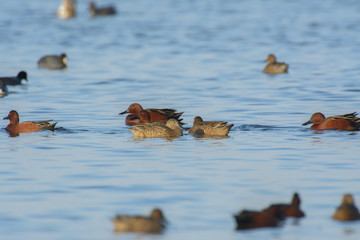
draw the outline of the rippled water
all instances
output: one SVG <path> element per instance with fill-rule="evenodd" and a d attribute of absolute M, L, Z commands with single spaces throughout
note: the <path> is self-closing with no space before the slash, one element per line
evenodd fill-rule
<path fill-rule="evenodd" d="M 359 133 L 334 131 L 314 132 L 301 125 L 316 111 L 331 115 L 360 111 L 360 5 L 358 1 L 287 1 L 283 0 L 263 1 L 189 1 L 163 0 L 153 1 L 137 0 L 116 2 L 118 16 L 91 19 L 87 14 L 87 1 L 78 1 L 78 18 L 66 21 L 58 19 L 52 15 L 57 9 L 60 1 L 28 1 L 15 0 L 1 2 L 0 27 L 1 76 L 12 76 L 22 69 L 28 72 L 29 84 L 10 88 L 10 94 L 0 100 L 0 110 L 4 118 L 11 109 L 17 109 L 22 121 L 52 119 L 59 122 L 55 132 L 37 132 L 10 139 L 4 128 L 0 132 L 1 167 L 0 172 L 0 239 L 292 239 L 360 239 L 360 223 L 335 223 L 330 217 L 344 193 L 351 192 L 360 205 L 360 148 Z M 225 120 L 236 124 L 226 139 L 197 138 L 187 134 L 172 141 L 164 139 L 134 139 L 124 123 L 124 116 L 117 115 L 134 102 L 139 102 L 145 107 L 174 108 L 184 112 L 183 117 L 190 127 L 194 116 L 200 115 L 206 120 Z M 282 228 L 236 232 L 232 215 L 242 209 L 261 209 L 273 202 L 288 202 L 294 191 L 298 191 L 302 199 L 302 207 L 307 216 L 298 222 L 289 220 Z M 110 219 L 117 213 L 146 214 L 155 206 L 161 207 L 170 223 L 165 233 L 160 235 L 114 234 Z M 36 62 L 42 55 L 66 52 L 69 58 L 69 68 L 63 71 L 38 70 Z M 290 63 L 289 74 L 273 76 L 263 75 L 264 60 L 269 53 L 276 53 L 278 60 Z M 98 4 L 111 3 L 104 0 Z"/>

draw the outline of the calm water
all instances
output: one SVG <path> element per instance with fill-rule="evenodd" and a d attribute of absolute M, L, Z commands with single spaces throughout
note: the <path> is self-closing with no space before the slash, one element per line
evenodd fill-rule
<path fill-rule="evenodd" d="M 27 70 L 29 77 L 29 85 L 10 87 L 10 94 L 0 100 L 0 112 L 4 118 L 11 109 L 17 109 L 22 121 L 52 119 L 59 122 L 55 132 L 37 132 L 10 139 L 4 128 L 9 122 L 2 120 L 0 134 L 0 239 L 7 239 L 222 239 L 360 239 L 360 223 L 335 223 L 330 217 L 344 193 L 351 192 L 360 205 L 360 133 L 329 131 L 318 133 L 301 126 L 317 110 L 329 115 L 360 111 L 360 1 L 290 1 L 280 0 L 268 1 L 142 0 L 116 1 L 118 16 L 90 19 L 87 12 L 87 1 L 78 0 L 78 18 L 66 21 L 58 19 L 52 15 L 58 8 L 60 0 L 44 1 L 40 0 L 24 1 L 1 1 L 0 28 L 1 76 L 15 75 L 21 70 Z M 226 120 L 235 124 L 227 139 L 196 138 L 187 134 L 172 141 L 164 139 L 134 139 L 124 123 L 124 116 L 117 115 L 135 101 L 146 107 L 175 108 L 184 112 L 183 117 L 190 127 L 194 116 L 200 115 L 206 120 Z M 244 208 L 261 209 L 271 203 L 289 201 L 294 191 L 299 191 L 307 217 L 297 222 L 289 221 L 281 228 L 236 232 L 232 215 Z M 161 207 L 170 223 L 166 233 L 159 235 L 115 234 L 110 220 L 116 213 L 147 214 L 155 206 Z M 38 69 L 35 63 L 42 55 L 66 52 L 69 58 L 69 69 L 57 71 Z M 276 53 L 278 60 L 290 63 L 289 74 L 274 76 L 263 75 L 264 60 L 269 53 Z M 98 4 L 111 3 L 104 0 Z"/>

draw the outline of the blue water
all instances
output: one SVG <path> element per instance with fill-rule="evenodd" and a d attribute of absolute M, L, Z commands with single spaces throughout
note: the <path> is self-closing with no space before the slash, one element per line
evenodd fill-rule
<path fill-rule="evenodd" d="M 7 239 L 213 239 L 330 239 L 360 239 L 360 223 L 337 223 L 330 218 L 345 192 L 351 192 L 360 205 L 360 133 L 334 131 L 314 132 L 300 125 L 318 110 L 329 116 L 360 111 L 360 4 L 357 0 L 339 1 L 287 1 L 283 0 L 229 1 L 126 0 L 113 2 L 120 13 L 114 17 L 90 18 L 87 11 L 87 1 L 78 0 L 78 17 L 70 20 L 60 20 L 53 16 L 61 1 L 30 0 L 1 1 L 0 28 L 1 76 L 15 75 L 21 70 L 28 71 L 28 85 L 9 87 L 9 95 L 0 99 L 0 112 L 4 118 L 12 108 L 19 112 L 21 121 L 53 119 L 59 122 L 55 131 L 22 134 L 18 137 L 10 138 L 4 128 L 9 122 L 3 119 L 0 134 L 0 239 Z M 175 108 L 183 113 L 184 122 L 190 127 L 195 116 L 200 115 L 206 120 L 225 120 L 235 124 L 227 139 L 196 138 L 188 134 L 171 141 L 164 139 L 135 139 L 124 123 L 124 116 L 117 115 L 135 101 L 147 108 Z M 282 228 L 236 232 L 232 215 L 244 208 L 259 210 L 274 202 L 289 202 L 294 191 L 299 192 L 306 217 L 297 223 L 289 219 Z M 162 209 L 170 224 L 162 235 L 115 234 L 110 220 L 116 213 L 147 214 L 156 206 Z M 36 63 L 42 55 L 63 53 L 69 55 L 68 69 L 57 71 L 38 69 Z M 263 74 L 264 60 L 269 53 L 275 53 L 279 61 L 286 61 L 290 66 L 288 74 L 273 76 Z M 99 5 L 112 3 L 98 0 Z"/>

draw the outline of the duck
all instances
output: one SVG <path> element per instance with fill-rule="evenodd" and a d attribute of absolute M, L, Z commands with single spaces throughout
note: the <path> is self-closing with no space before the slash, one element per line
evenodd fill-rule
<path fill-rule="evenodd" d="M 281 62 L 277 62 L 276 58 L 274 54 L 269 54 L 265 62 L 269 62 L 268 63 L 263 70 L 264 73 L 271 74 L 278 74 L 287 73 L 288 71 L 289 65 L 285 63 Z"/>
<path fill-rule="evenodd" d="M 135 125 L 131 128 L 129 128 L 130 130 L 134 135 L 134 137 L 141 138 L 173 138 L 178 137 L 183 135 L 181 127 L 179 123 L 176 119 L 170 119 L 165 123 L 167 124 L 164 124 L 157 122 L 148 123 Z"/>
<path fill-rule="evenodd" d="M 151 122 L 150 119 L 151 119 L 150 112 L 146 111 L 147 110 L 143 110 L 138 114 L 129 118 L 130 121 L 138 121 L 137 123 L 141 124 L 145 123 L 149 123 Z M 164 120 L 152 121 L 154 122 L 166 124 L 167 120 L 168 119 L 162 119 Z"/>
<path fill-rule="evenodd" d="M 48 55 L 41 57 L 38 61 L 38 67 L 41 68 L 45 68 L 54 70 L 57 69 L 63 69 L 67 67 L 67 55 L 64 53 L 63 53 L 59 55 Z"/>
<path fill-rule="evenodd" d="M 355 131 L 359 130 L 360 124 L 360 118 L 356 117 L 357 113 L 355 112 L 347 114 L 335 116 L 332 116 L 325 118 L 325 115 L 320 112 L 316 112 L 311 116 L 310 120 L 302 124 L 304 126 L 312 123 L 313 125 L 309 128 L 312 130 L 342 130 Z"/>
<path fill-rule="evenodd" d="M 305 214 L 300 208 L 300 202 L 301 204 L 300 198 L 298 193 L 294 193 L 292 198 L 292 202 L 289 204 L 282 203 L 278 204 L 272 204 L 265 210 L 268 210 L 280 220 L 282 220 L 286 217 L 288 217 L 301 218 L 305 216 Z"/>
<path fill-rule="evenodd" d="M 22 122 L 20 123 L 19 115 L 17 111 L 13 110 L 11 110 L 8 115 L 8 116 L 3 118 L 4 120 L 7 119 L 10 121 L 6 128 L 7 131 L 15 134 L 24 133 L 35 132 L 39 131 L 46 130 L 54 131 L 55 126 L 58 122 L 53 123 L 49 123 L 53 120 L 37 121 L 30 121 Z"/>
<path fill-rule="evenodd" d="M 151 122 L 162 121 L 166 121 L 169 119 L 174 119 L 178 120 L 180 124 L 183 124 L 181 118 L 180 120 L 180 116 L 184 113 L 182 112 L 178 113 L 177 114 L 176 109 L 170 109 L 166 108 L 162 109 L 153 108 L 143 109 L 143 107 L 138 103 L 132 103 L 126 110 L 118 114 L 121 115 L 129 113 L 125 120 L 125 124 L 130 126 L 141 123 L 140 121 L 140 117 L 136 115 L 138 115 L 142 110 L 147 111 L 150 115 L 150 119 L 146 121 Z"/>
<path fill-rule="evenodd" d="M 275 227 L 279 226 L 279 220 L 270 211 L 266 210 L 259 211 L 247 210 L 246 209 L 239 212 L 240 213 L 234 215 L 234 216 L 236 223 L 236 230 L 241 230 L 257 228 L 271 227 Z"/>
<path fill-rule="evenodd" d="M 0 81 L 1 80 L 8 86 L 16 85 L 20 85 L 22 84 L 22 80 L 24 80 L 28 81 L 27 74 L 27 72 L 25 71 L 21 71 L 16 75 L 18 76 L 10 77 L 0 77 Z"/>
<path fill-rule="evenodd" d="M 100 7 L 96 7 L 95 3 L 94 2 L 90 2 L 89 5 L 90 16 L 92 17 L 99 16 L 114 15 L 116 14 L 116 10 L 115 7 L 111 6 Z"/>
<path fill-rule="evenodd" d="M 76 15 L 76 1 L 74 0 L 62 0 L 62 1 L 56 13 L 57 16 L 62 19 L 67 19 L 74 18 Z"/>
<path fill-rule="evenodd" d="M 163 214 L 162 210 L 158 208 L 154 208 L 151 212 L 150 216 L 136 216 L 122 215 L 118 214 L 112 221 L 114 228 L 115 232 L 131 232 L 152 233 L 161 233 L 165 229 L 166 225 L 166 221 Z"/>
<path fill-rule="evenodd" d="M 344 194 L 343 197 L 341 204 L 336 210 L 332 217 L 334 220 L 343 221 L 351 221 L 360 220 L 360 214 L 358 209 L 355 205 L 353 197 L 351 194 Z"/>
<path fill-rule="evenodd" d="M 193 123 L 193 127 L 189 129 L 188 133 L 192 134 L 196 133 L 197 134 L 201 134 L 213 136 L 214 135 L 221 136 L 227 136 L 230 130 L 234 125 L 235 124 L 227 124 L 227 122 L 223 121 L 203 121 L 203 120 L 200 116 L 196 116 Z"/>

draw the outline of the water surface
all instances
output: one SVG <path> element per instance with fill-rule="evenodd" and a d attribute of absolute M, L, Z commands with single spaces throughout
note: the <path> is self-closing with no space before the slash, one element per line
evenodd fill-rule
<path fill-rule="evenodd" d="M 331 216 L 344 193 L 351 192 L 360 203 L 359 174 L 360 141 L 358 133 L 333 131 L 314 132 L 300 125 L 318 110 L 329 116 L 360 111 L 360 62 L 360 6 L 358 1 L 221 1 L 181 1 L 169 0 L 149 1 L 141 0 L 114 2 L 119 14 L 113 17 L 89 18 L 86 1 L 78 1 L 78 18 L 65 21 L 52 16 L 61 1 L 26 1 L 16 0 L 1 2 L 0 28 L 1 76 L 12 76 L 25 69 L 28 73 L 29 85 L 9 87 L 10 94 L 0 100 L 0 110 L 4 118 L 12 108 L 18 111 L 22 121 L 52 119 L 59 122 L 55 132 L 29 133 L 11 139 L 3 128 L 0 132 L 1 167 L 0 172 L 0 235 L 2 239 L 272 239 L 360 239 L 360 223 L 340 223 L 332 221 Z M 196 138 L 188 134 L 171 141 L 164 139 L 134 139 L 124 123 L 124 116 L 117 115 L 134 102 L 141 103 L 144 107 L 175 108 L 183 112 L 184 121 L 190 126 L 195 116 L 200 115 L 206 120 L 225 120 L 235 124 L 227 139 Z M 288 220 L 282 228 L 236 232 L 232 215 L 244 208 L 259 210 L 274 202 L 288 202 L 295 191 L 299 192 L 306 217 L 298 222 Z M 155 206 L 161 207 L 170 223 L 165 233 L 160 235 L 114 234 L 110 220 L 116 213 L 147 214 Z M 42 55 L 67 53 L 70 67 L 62 71 L 39 70 L 35 64 Z M 273 76 L 263 74 L 264 60 L 269 53 L 275 53 L 279 61 L 290 63 L 289 74 Z M 98 0 L 99 5 L 111 2 Z"/>

